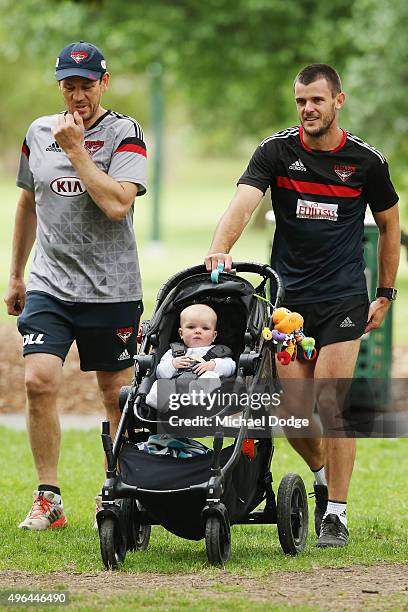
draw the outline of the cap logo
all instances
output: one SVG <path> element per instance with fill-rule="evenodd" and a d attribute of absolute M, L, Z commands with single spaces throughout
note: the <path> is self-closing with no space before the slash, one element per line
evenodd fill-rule
<path fill-rule="evenodd" d="M 105 71 L 107 66 L 106 63 L 106 62 L 103 58 L 103 60 L 101 60 L 101 66 Z"/>
<path fill-rule="evenodd" d="M 78 64 L 80 63 L 88 57 L 90 55 L 86 52 L 82 51 L 74 51 L 70 53 L 71 58 Z"/>

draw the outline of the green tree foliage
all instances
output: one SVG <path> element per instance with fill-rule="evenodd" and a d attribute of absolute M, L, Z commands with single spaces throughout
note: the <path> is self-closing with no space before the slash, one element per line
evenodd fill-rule
<path fill-rule="evenodd" d="M 347 88 L 349 95 L 347 116 L 351 129 L 385 152 L 392 163 L 393 174 L 397 176 L 399 184 L 408 189 L 408 180 L 405 168 L 408 156 L 408 126 L 407 103 L 408 67 L 408 47 L 407 43 L 408 21 L 408 3 L 404 0 L 384 0 L 378 3 L 371 0 L 360 0 L 355 3 L 349 27 L 349 35 L 355 42 L 357 52 L 349 59 L 346 72 Z"/>
<path fill-rule="evenodd" d="M 44 71 L 62 45 L 70 40 L 86 38 L 100 45 L 106 52 L 113 72 L 141 72 L 150 62 L 160 60 L 164 67 L 169 88 L 181 92 L 189 98 L 193 121 L 207 130 L 217 128 L 241 136 L 249 134 L 258 137 L 270 130 L 296 120 L 291 93 L 291 84 L 297 71 L 307 63 L 314 61 L 335 61 L 342 68 L 344 64 L 344 41 L 334 35 L 336 19 L 349 19 L 352 0 L 333 0 L 325 6 L 305 0 L 175 0 L 171 2 L 160 0 L 107 0 L 74 2 L 70 0 L 26 0 L 20 3 L 13 0 L 0 0 L 3 15 L 0 53 L 14 62 L 32 60 Z M 321 31 L 330 43 L 320 48 Z"/>
<path fill-rule="evenodd" d="M 105 37 L 106 43 L 114 52 L 115 58 L 135 68 L 158 59 L 162 62 L 166 74 L 170 75 L 172 85 L 185 93 L 190 101 L 192 120 L 203 129 L 225 132 L 229 130 L 235 139 L 249 134 L 253 137 L 260 137 L 267 131 L 296 120 L 292 98 L 292 82 L 295 75 L 305 64 L 315 61 L 336 61 L 340 69 L 344 66 L 344 39 L 334 36 L 336 19 L 350 17 L 353 0 L 333 0 L 325 6 L 305 0 L 179 0 L 170 3 L 157 0 L 140 0 L 136 2 L 118 1 L 113 3 L 108 1 L 99 3 L 103 14 L 110 24 Z M 332 43 L 321 50 L 316 42 L 321 36 L 321 26 Z"/>
<path fill-rule="evenodd" d="M 167 96 L 187 100 L 191 120 L 206 137 L 212 151 L 218 151 L 222 142 L 227 142 L 229 152 L 250 136 L 251 142 L 297 121 L 293 101 L 292 84 L 294 76 L 306 64 L 312 62 L 331 62 L 342 75 L 348 100 L 343 116 L 343 124 L 386 152 L 397 163 L 405 163 L 408 152 L 405 85 L 408 79 L 406 34 L 408 23 L 408 5 L 405 0 L 334 0 L 328 2 L 311 2 L 307 0 L 164 0 L 23 0 L 0 0 L 0 59 L 4 75 L 0 83 L 0 117 L 2 133 L 13 133 L 12 118 L 32 116 L 55 110 L 57 92 L 53 81 L 52 64 L 60 48 L 72 40 L 91 40 L 105 51 L 113 77 L 113 96 L 130 114 L 141 107 L 142 121 L 149 114 L 145 80 L 146 68 L 152 61 L 160 61 L 164 69 Z M 128 81 L 121 80 L 120 75 L 127 75 Z"/>

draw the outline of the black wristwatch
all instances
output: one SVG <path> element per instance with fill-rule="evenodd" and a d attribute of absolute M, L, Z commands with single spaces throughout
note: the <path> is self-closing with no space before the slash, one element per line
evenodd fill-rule
<path fill-rule="evenodd" d="M 384 287 L 380 287 L 376 289 L 376 298 L 383 297 L 387 298 L 391 301 L 395 300 L 397 296 L 397 289 L 393 288 Z"/>

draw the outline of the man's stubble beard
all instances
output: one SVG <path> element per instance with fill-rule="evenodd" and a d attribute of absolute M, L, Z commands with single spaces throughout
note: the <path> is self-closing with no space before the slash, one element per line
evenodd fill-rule
<path fill-rule="evenodd" d="M 324 123 L 318 130 L 313 132 L 309 131 L 307 127 L 305 127 L 305 122 L 302 123 L 303 128 L 305 132 L 309 137 L 318 139 L 319 138 L 325 135 L 330 129 L 336 117 L 336 113 L 333 109 L 332 115 L 329 120 Z"/>

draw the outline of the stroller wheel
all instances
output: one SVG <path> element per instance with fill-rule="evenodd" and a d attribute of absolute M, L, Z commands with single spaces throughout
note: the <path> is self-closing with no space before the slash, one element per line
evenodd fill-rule
<path fill-rule="evenodd" d="M 288 473 L 282 480 L 279 487 L 277 497 L 277 522 L 279 541 L 284 552 L 294 556 L 302 552 L 305 548 L 308 531 L 308 507 L 306 491 L 303 481 L 299 475 L 292 473 Z"/>
<path fill-rule="evenodd" d="M 222 565 L 228 561 L 230 557 L 231 543 L 230 528 L 226 523 L 217 516 L 210 516 L 206 522 L 205 536 L 207 557 L 209 562 L 213 565 Z"/>
<path fill-rule="evenodd" d="M 121 504 L 122 510 L 122 516 L 124 528 L 126 532 L 126 548 L 130 551 L 141 551 L 147 549 L 149 543 L 151 531 L 151 525 L 145 525 L 140 523 L 139 515 L 142 508 L 137 500 L 128 498 L 122 500 Z"/>
<path fill-rule="evenodd" d="M 149 544 L 151 532 L 151 525 L 139 525 L 139 526 L 135 540 L 135 545 L 134 550 L 138 551 L 142 551 L 147 549 Z"/>
<path fill-rule="evenodd" d="M 133 523 L 134 527 L 134 541 L 135 545 L 134 550 L 138 551 L 142 551 L 147 549 L 149 544 L 151 532 L 151 524 L 141 524 L 137 517 L 142 509 L 140 502 L 135 500 L 135 518 Z"/>
<path fill-rule="evenodd" d="M 117 521 L 111 517 L 106 517 L 102 519 L 99 529 L 100 544 L 102 559 L 106 569 L 116 569 L 120 563 L 124 561 L 126 554 L 126 541 L 122 536 Z"/>

